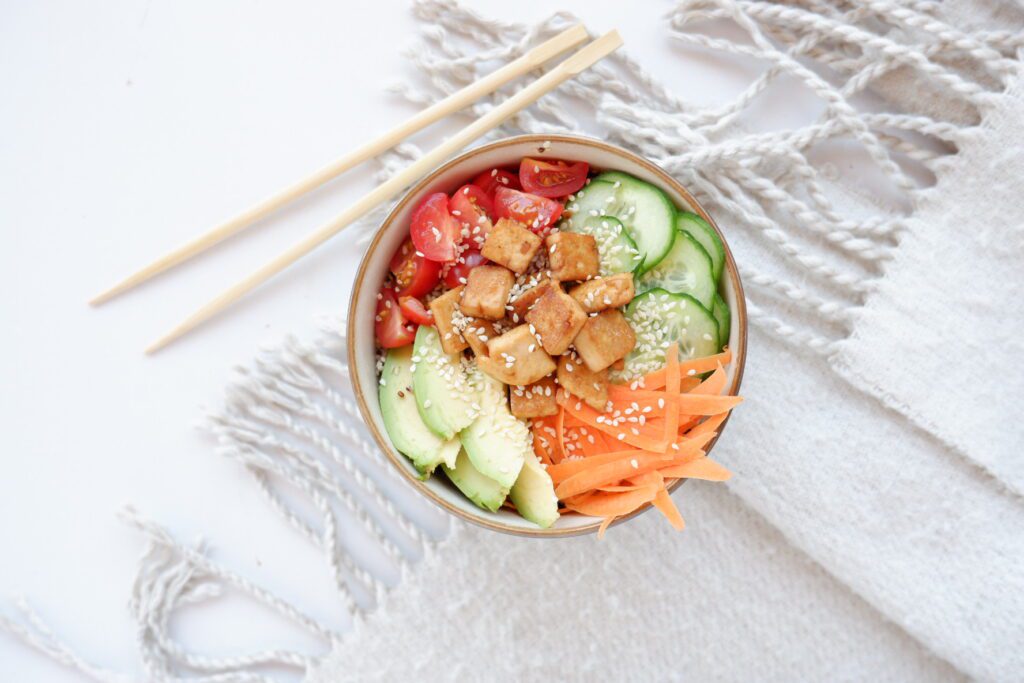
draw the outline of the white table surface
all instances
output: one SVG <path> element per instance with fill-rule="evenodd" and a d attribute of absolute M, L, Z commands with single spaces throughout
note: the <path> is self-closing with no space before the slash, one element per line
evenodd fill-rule
<path fill-rule="evenodd" d="M 239 467 L 214 454 L 211 440 L 193 427 L 205 406 L 218 406 L 231 366 L 248 360 L 262 343 L 313 333 L 316 315 L 343 309 L 357 256 L 343 235 L 197 333 L 155 357 L 144 357 L 142 348 L 214 293 L 331 216 L 372 185 L 367 173 L 357 172 L 170 275 L 96 310 L 85 299 L 154 256 L 409 115 L 414 110 L 385 92 L 385 85 L 413 75 L 403 52 L 417 28 L 406 2 L 169 2 L 118 0 L 100 3 L 44 0 L 0 4 L 0 322 L 0 422 L 3 468 L 0 485 L 0 599 L 24 594 L 59 634 L 100 665 L 139 672 L 127 602 L 142 538 L 114 516 L 129 501 L 187 541 L 202 533 L 214 541 L 214 557 L 278 591 L 330 623 L 341 624 L 320 554 L 284 526 Z M 643 6 L 563 0 L 561 6 L 587 18 L 592 31 L 620 27 L 629 50 L 666 78 L 701 102 L 735 92 L 747 79 L 738 67 L 725 77 L 679 67 L 660 16 L 669 5 L 652 1 Z M 218 609 L 187 614 L 175 632 L 187 643 L 220 644 L 217 655 L 270 644 L 310 648 L 315 645 L 230 598 Z M 6 636 L 0 635 L 0 680 L 79 680 Z M 481 1 L 470 3 L 485 14 L 532 21 L 548 16 L 552 3 Z"/>

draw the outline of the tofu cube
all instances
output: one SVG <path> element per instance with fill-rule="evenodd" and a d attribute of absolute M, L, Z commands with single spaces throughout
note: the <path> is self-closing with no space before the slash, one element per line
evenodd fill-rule
<path fill-rule="evenodd" d="M 589 318 L 578 303 L 557 285 L 551 285 L 525 316 L 526 321 L 533 326 L 543 345 L 544 351 L 553 356 L 560 355 L 567 350 Z"/>
<path fill-rule="evenodd" d="M 490 340 L 495 338 L 499 335 L 491 321 L 475 318 L 469 318 L 465 327 L 462 331 L 463 337 L 477 357 L 489 355 L 487 344 Z"/>
<path fill-rule="evenodd" d="M 549 235 L 546 239 L 550 267 L 551 277 L 560 281 L 575 281 L 595 277 L 599 274 L 599 253 L 594 236 L 564 232 L 559 232 Z"/>
<path fill-rule="evenodd" d="M 520 274 L 526 271 L 540 247 L 542 242 L 541 238 L 527 229 L 522 224 L 503 217 L 491 229 L 487 236 L 481 251 L 482 255 L 486 258 L 509 269 L 515 273 Z"/>
<path fill-rule="evenodd" d="M 634 348 L 636 341 L 635 333 L 621 312 L 613 309 L 609 309 L 587 319 L 586 323 L 575 339 L 574 344 L 576 351 L 588 368 L 595 372 L 606 369 L 618 360 L 629 354 Z"/>
<path fill-rule="evenodd" d="M 574 398 L 580 399 L 596 410 L 604 412 L 608 401 L 608 372 L 607 368 L 595 372 L 590 370 L 580 359 L 576 354 L 566 354 L 558 358 L 557 378 L 559 385 Z"/>
<path fill-rule="evenodd" d="M 556 398 L 557 389 L 553 378 L 547 377 L 536 383 L 524 386 L 510 386 L 510 405 L 512 414 L 519 418 L 535 418 L 552 416 L 558 413 L 558 406 Z"/>
<path fill-rule="evenodd" d="M 433 315 L 436 326 L 440 336 L 443 349 L 447 354 L 459 353 L 467 347 L 467 343 L 460 332 L 458 324 L 462 315 L 458 308 L 458 302 L 463 290 L 462 285 L 450 290 L 443 295 L 430 302 L 428 306 Z"/>
<path fill-rule="evenodd" d="M 571 290 L 570 294 L 581 306 L 585 312 L 590 313 L 625 306 L 633 299 L 635 291 L 632 273 L 621 273 L 603 278 L 596 278 L 582 283 Z"/>
<path fill-rule="evenodd" d="M 466 284 L 459 302 L 459 308 L 464 315 L 492 320 L 504 318 L 506 304 L 514 281 L 514 275 L 505 267 L 490 265 L 481 265 L 472 269 L 469 273 Z"/>
<path fill-rule="evenodd" d="M 543 350 L 539 341 L 530 330 L 528 325 L 521 325 L 488 342 L 489 360 L 504 365 L 510 381 L 505 383 L 516 385 L 529 385 L 556 371 L 555 361 Z"/>
<path fill-rule="evenodd" d="M 527 313 L 536 302 L 547 290 L 551 285 L 551 281 L 546 278 L 523 292 L 511 302 L 512 309 L 512 319 L 517 322 L 524 321 Z"/>

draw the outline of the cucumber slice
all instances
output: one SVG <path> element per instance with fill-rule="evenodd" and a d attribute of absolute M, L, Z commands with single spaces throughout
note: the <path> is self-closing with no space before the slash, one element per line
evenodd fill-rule
<path fill-rule="evenodd" d="M 711 309 L 716 289 L 712 260 L 697 240 L 688 233 L 680 231 L 670 251 L 655 267 L 636 279 L 636 288 L 639 293 L 654 289 L 662 289 L 669 292 L 689 294 L 699 301 L 703 307 Z"/>
<path fill-rule="evenodd" d="M 654 289 L 638 296 L 626 307 L 625 315 L 637 337 L 635 349 L 625 358 L 625 369 L 622 374 L 623 378 L 630 379 L 652 372 L 664 366 L 666 358 L 665 350 L 674 341 L 679 343 L 679 358 L 683 360 L 714 355 L 720 349 L 717 323 L 713 315 L 695 299 L 687 294 L 671 293 L 661 289 Z"/>
<path fill-rule="evenodd" d="M 700 243 L 711 259 L 713 267 L 713 277 L 716 284 L 719 280 L 724 267 L 725 259 L 725 249 L 721 239 L 716 231 L 702 218 L 696 214 L 688 212 L 681 212 L 677 219 L 677 228 L 689 234 Z"/>
<path fill-rule="evenodd" d="M 595 237 L 599 253 L 600 276 L 604 277 L 615 274 L 634 271 L 640 262 L 640 255 L 636 245 L 619 220 L 610 216 L 586 216 L 578 220 L 561 221 L 559 228 L 563 231 L 591 235 Z"/>
<path fill-rule="evenodd" d="M 641 257 L 638 272 L 643 273 L 663 258 L 668 252 L 675 237 L 676 209 L 666 195 L 656 187 L 626 174 L 621 174 L 609 182 L 594 180 L 583 188 L 568 205 L 568 229 L 574 229 L 578 223 L 589 217 L 611 216 L 619 220 L 635 243 Z"/>
<path fill-rule="evenodd" d="M 731 314 L 728 306 L 724 299 L 717 293 L 715 293 L 713 305 L 711 311 L 718 325 L 719 335 L 719 341 L 723 346 L 728 344 L 731 326 Z"/>

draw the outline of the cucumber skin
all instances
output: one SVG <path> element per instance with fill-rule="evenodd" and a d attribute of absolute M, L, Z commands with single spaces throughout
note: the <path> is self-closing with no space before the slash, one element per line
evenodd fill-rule
<path fill-rule="evenodd" d="M 714 298 L 714 304 L 712 308 L 712 314 L 718 324 L 719 330 L 719 338 L 720 348 L 728 344 L 731 328 L 731 312 L 727 303 L 721 295 L 716 292 Z"/>
<path fill-rule="evenodd" d="M 664 264 L 666 259 L 670 258 L 677 247 L 680 247 L 680 240 L 683 240 L 691 246 L 696 248 L 699 255 L 705 258 L 707 270 L 707 279 L 704 283 L 705 287 L 703 292 L 708 301 L 706 305 L 701 299 L 697 300 L 706 309 L 710 310 L 713 302 L 716 288 L 716 282 L 713 271 L 714 262 L 700 242 L 690 232 L 678 231 L 671 249 L 659 263 L 655 265 L 655 269 Z M 638 295 L 654 289 L 660 289 L 669 292 L 687 294 L 694 298 L 700 291 L 696 290 L 677 292 L 666 288 L 661 284 L 652 284 L 643 276 L 636 276 L 635 280 Z"/>
<path fill-rule="evenodd" d="M 677 217 L 677 228 L 691 235 L 705 250 L 711 259 L 714 271 L 714 276 L 716 283 L 720 281 L 722 272 L 724 271 L 725 253 L 724 245 L 716 230 L 700 216 L 691 212 L 680 212 Z"/>
<path fill-rule="evenodd" d="M 666 193 L 657 186 L 628 174 L 620 171 L 606 171 L 593 178 L 591 182 L 620 183 L 620 190 L 629 191 L 629 186 L 638 187 L 642 186 L 650 189 L 657 195 L 668 210 L 670 222 L 673 228 L 671 232 L 671 238 L 660 253 L 644 253 L 644 258 L 635 271 L 635 275 L 642 275 L 657 265 L 671 250 L 675 240 L 678 209 Z M 627 228 L 635 242 L 639 243 L 635 226 Z"/>

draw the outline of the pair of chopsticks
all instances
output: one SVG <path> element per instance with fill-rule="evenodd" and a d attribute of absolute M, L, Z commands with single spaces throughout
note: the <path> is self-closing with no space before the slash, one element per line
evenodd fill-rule
<path fill-rule="evenodd" d="M 266 281 L 309 253 L 381 203 L 388 201 L 431 169 L 561 84 L 601 60 L 623 44 L 618 32 L 613 30 L 589 43 L 540 77 L 377 187 L 329 222 L 251 274 L 218 295 L 146 349 L 147 355 L 156 352 L 202 324 Z M 586 40 L 589 35 L 580 24 L 561 33 L 496 71 L 424 110 L 404 123 L 277 193 L 156 260 L 92 299 L 90 305 L 99 305 L 186 261 L 313 189 L 394 146 L 407 137 L 444 117 L 461 109 Z"/>

